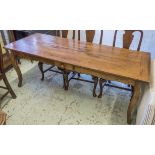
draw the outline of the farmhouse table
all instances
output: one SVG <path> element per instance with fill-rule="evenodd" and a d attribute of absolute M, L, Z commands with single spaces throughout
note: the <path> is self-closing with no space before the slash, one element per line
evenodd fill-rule
<path fill-rule="evenodd" d="M 131 85 L 133 89 L 133 91 L 130 102 L 128 107 L 127 116 L 127 120 L 128 124 L 132 124 L 131 123 L 132 114 L 138 103 L 139 98 L 141 94 L 141 85 L 145 83 L 150 83 L 150 53 L 144 52 L 139 52 L 126 49 L 109 46 L 82 42 L 75 40 L 57 37 L 45 34 L 36 33 L 29 36 L 9 44 L 3 47 L 11 51 L 12 57 L 12 61 L 16 61 L 15 56 L 38 61 L 48 64 L 55 65 L 63 69 L 86 74 L 89 74 L 96 77 L 108 80 L 122 82 Z M 19 67 L 17 62 L 12 62 L 16 64 L 16 69 L 19 73 L 19 86 L 23 85 L 22 84 L 22 75 Z"/>

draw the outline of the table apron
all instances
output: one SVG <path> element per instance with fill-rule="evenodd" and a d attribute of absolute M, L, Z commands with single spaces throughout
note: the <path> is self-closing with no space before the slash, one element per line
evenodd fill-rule
<path fill-rule="evenodd" d="M 37 56 L 30 55 L 18 52 L 13 51 L 14 55 L 15 55 L 22 58 L 32 60 L 43 62 L 43 63 L 48 64 L 54 65 L 63 69 L 70 70 L 68 71 L 73 71 L 85 74 L 90 74 L 88 75 L 96 76 L 96 77 L 108 80 L 121 82 L 127 84 L 129 84 L 133 86 L 135 85 L 136 80 L 133 80 L 133 79 L 120 76 L 107 73 L 105 73 L 98 71 L 86 68 L 81 66 L 82 67 L 78 66 L 77 66 L 70 64 L 65 63 L 54 60 L 50 60 L 46 58 L 42 58 Z"/>

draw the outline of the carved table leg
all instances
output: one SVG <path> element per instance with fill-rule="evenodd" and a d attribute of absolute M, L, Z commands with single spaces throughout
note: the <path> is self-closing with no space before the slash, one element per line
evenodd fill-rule
<path fill-rule="evenodd" d="M 69 74 L 64 68 L 63 72 L 63 76 L 64 86 L 63 86 L 65 90 L 68 90 L 69 85 L 68 74 Z"/>
<path fill-rule="evenodd" d="M 127 118 L 127 123 L 130 124 L 131 124 L 131 121 L 132 113 L 134 109 L 138 103 L 138 102 L 140 95 L 141 91 L 140 87 L 140 83 L 136 82 L 138 83 L 135 83 L 135 86 L 133 88 L 132 94 L 129 106 L 128 105 Z"/>
<path fill-rule="evenodd" d="M 98 77 L 93 76 L 92 79 L 93 77 L 94 82 L 93 95 L 94 97 L 98 96 L 96 94 L 96 89 L 98 82 Z"/>
<path fill-rule="evenodd" d="M 103 87 L 103 83 L 107 80 L 105 80 L 101 78 L 100 78 L 99 82 L 100 90 L 100 95 L 99 93 L 98 98 L 101 98 L 102 97 Z"/>
<path fill-rule="evenodd" d="M 42 77 L 41 79 L 43 82 L 44 78 L 43 65 L 43 63 L 42 62 L 38 62 L 38 66 L 41 72 Z"/>
<path fill-rule="evenodd" d="M 18 86 L 19 87 L 23 86 L 22 85 L 22 74 L 20 68 L 19 68 L 17 60 L 12 51 L 11 53 L 11 58 L 12 64 L 14 68 L 17 73 L 19 81 Z"/>

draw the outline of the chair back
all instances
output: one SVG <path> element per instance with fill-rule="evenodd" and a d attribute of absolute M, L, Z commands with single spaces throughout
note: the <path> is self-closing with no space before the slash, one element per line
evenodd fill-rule
<path fill-rule="evenodd" d="M 3 71 L 3 55 L 1 45 L 0 43 L 0 73 L 4 72 Z"/>
<path fill-rule="evenodd" d="M 7 44 L 7 43 L 4 30 L 0 30 L 0 41 L 1 47 L 2 47 Z M 3 54 L 7 52 L 6 51 L 5 49 L 1 49 Z"/>
<path fill-rule="evenodd" d="M 70 30 L 56 30 L 56 36 L 62 37 L 63 38 L 67 38 L 68 34 L 68 31 Z M 73 34 L 72 39 L 75 39 L 75 30 L 73 30 Z M 80 30 L 78 30 L 78 40 L 80 40 Z"/>
<path fill-rule="evenodd" d="M 125 32 L 123 36 L 123 48 L 129 49 L 134 37 L 133 33 L 134 35 L 134 32 L 139 32 L 140 34 L 140 38 L 138 42 L 138 45 L 136 50 L 139 51 L 140 49 L 143 37 L 143 31 L 141 30 L 124 30 Z M 116 43 L 116 41 L 118 30 L 115 30 L 113 44 L 114 47 Z"/>
<path fill-rule="evenodd" d="M 95 30 L 86 30 L 86 40 L 87 42 L 91 42 L 92 44 L 95 34 Z"/>
<path fill-rule="evenodd" d="M 95 33 L 95 30 L 86 30 L 86 41 L 89 42 L 93 42 L 94 37 Z M 56 30 L 56 36 L 60 36 L 59 37 L 61 36 L 63 38 L 67 38 L 68 34 L 68 30 Z M 73 39 L 75 39 L 75 32 L 76 30 L 73 30 L 72 40 Z M 78 32 L 78 40 L 80 40 L 80 30 L 77 30 Z"/>
<path fill-rule="evenodd" d="M 13 30 L 8 30 L 7 32 L 9 40 L 9 44 L 10 43 L 15 41 L 15 38 Z"/>
<path fill-rule="evenodd" d="M 103 36 L 103 30 L 101 30 L 100 40 L 99 44 L 102 44 Z"/>
<path fill-rule="evenodd" d="M 95 30 L 86 30 L 86 40 L 87 42 L 91 42 L 92 43 L 94 39 L 95 34 Z M 103 30 L 101 30 L 101 32 L 99 44 L 102 44 L 103 36 Z"/>
<path fill-rule="evenodd" d="M 59 37 L 62 35 L 62 38 L 67 38 L 68 32 L 68 30 L 56 30 L 56 36 L 60 36 Z M 61 34 L 61 33 L 62 33 L 63 34 Z"/>
<path fill-rule="evenodd" d="M 1 46 L 3 46 L 7 44 L 15 41 L 15 37 L 13 31 L 14 30 L 6 30 L 6 35 L 4 31 L 5 30 L 1 30 L 0 33 L 1 39 L 0 37 L 1 42 Z M 9 57 L 9 50 L 3 49 L 1 47 L 2 53 L 3 54 L 7 54 Z"/>

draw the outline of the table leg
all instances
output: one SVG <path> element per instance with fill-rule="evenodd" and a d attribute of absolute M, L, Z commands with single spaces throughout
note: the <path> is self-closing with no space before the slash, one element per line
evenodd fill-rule
<path fill-rule="evenodd" d="M 100 95 L 99 93 L 98 98 L 101 98 L 102 97 L 103 87 L 103 83 L 107 80 L 100 78 L 99 82 L 100 90 Z"/>
<path fill-rule="evenodd" d="M 12 51 L 11 54 L 11 58 L 12 64 L 14 68 L 17 73 L 19 81 L 18 86 L 19 87 L 23 86 L 22 85 L 22 74 L 17 62 L 17 60 Z"/>
<path fill-rule="evenodd" d="M 134 110 L 134 109 L 138 103 L 139 98 L 141 93 L 140 85 L 139 81 L 138 83 L 137 81 L 133 87 L 133 89 L 131 99 L 128 107 L 127 116 L 127 123 L 130 124 L 131 124 L 132 119 L 131 116 L 132 118 L 132 113 Z"/>

